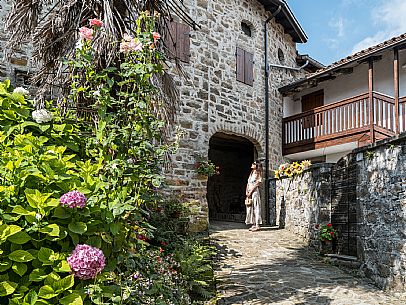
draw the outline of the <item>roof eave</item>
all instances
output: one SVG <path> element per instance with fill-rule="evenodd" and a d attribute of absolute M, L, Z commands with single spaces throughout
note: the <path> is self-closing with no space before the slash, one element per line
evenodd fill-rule
<path fill-rule="evenodd" d="M 279 6 L 281 6 L 281 12 L 275 16 L 275 19 L 280 21 L 283 19 L 279 16 L 282 14 L 286 19 L 292 29 L 294 33 L 289 35 L 293 36 L 292 37 L 294 42 L 299 43 L 306 43 L 308 38 L 303 29 L 296 18 L 286 2 L 283 0 L 259 0 L 264 6 L 266 10 L 272 13 L 276 11 Z"/>
<path fill-rule="evenodd" d="M 385 51 L 392 48 L 395 48 L 401 45 L 405 44 L 406 40 L 401 40 L 394 43 L 365 54 L 365 55 L 357 57 L 348 61 L 325 70 L 319 73 L 316 72 L 315 74 L 292 83 L 279 88 L 278 87 L 278 91 L 283 94 L 288 92 L 305 83 L 315 79 L 316 78 L 324 76 L 336 70 L 358 61 L 363 61 L 368 58 L 373 56 L 380 52 Z"/>

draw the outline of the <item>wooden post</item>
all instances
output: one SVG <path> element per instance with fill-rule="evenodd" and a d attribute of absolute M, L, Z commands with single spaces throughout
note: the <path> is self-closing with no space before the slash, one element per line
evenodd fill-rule
<path fill-rule="evenodd" d="M 374 126 L 374 114 L 373 95 L 373 59 L 372 57 L 369 61 L 368 79 L 369 97 L 369 113 L 370 133 L 370 139 L 371 143 L 375 143 Z"/>
<path fill-rule="evenodd" d="M 399 121 L 399 52 L 397 48 L 395 48 L 394 51 L 394 90 L 395 110 L 395 130 L 396 134 L 400 134 Z"/>

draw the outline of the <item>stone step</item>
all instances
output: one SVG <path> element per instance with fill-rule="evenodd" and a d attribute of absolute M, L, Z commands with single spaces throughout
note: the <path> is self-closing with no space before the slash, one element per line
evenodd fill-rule
<path fill-rule="evenodd" d="M 341 267 L 345 267 L 351 269 L 358 269 L 361 267 L 362 263 L 357 260 L 357 257 L 345 255 L 333 254 L 326 254 L 325 257 L 325 261 L 333 265 Z"/>

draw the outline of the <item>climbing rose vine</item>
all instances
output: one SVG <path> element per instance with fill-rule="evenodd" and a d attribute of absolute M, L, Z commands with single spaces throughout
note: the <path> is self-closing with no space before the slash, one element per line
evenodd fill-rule
<path fill-rule="evenodd" d="M 74 190 L 69 192 L 60 197 L 60 202 L 62 206 L 66 206 L 73 209 L 74 208 L 84 208 L 86 203 L 86 199 L 85 195 L 78 191 Z"/>
<path fill-rule="evenodd" d="M 68 264 L 73 272 L 74 276 L 84 280 L 92 279 L 105 268 L 105 257 L 103 253 L 100 249 L 84 244 L 78 244 L 71 254 L 67 259 Z"/>

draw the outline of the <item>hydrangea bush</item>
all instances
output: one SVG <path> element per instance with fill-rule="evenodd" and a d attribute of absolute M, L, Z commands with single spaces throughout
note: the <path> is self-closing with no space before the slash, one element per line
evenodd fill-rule
<path fill-rule="evenodd" d="M 120 43 L 122 51 L 111 66 L 102 71 L 96 71 L 93 59 L 94 50 L 92 44 L 104 25 L 96 19 L 91 19 L 88 27 L 82 27 L 78 33 L 79 39 L 74 59 L 65 61 L 72 75 L 71 93 L 67 98 L 71 103 L 84 102 L 92 106 L 97 118 L 94 125 L 82 120 L 69 111 L 61 118 L 60 111 L 49 104 L 47 109 L 36 109 L 26 98 L 29 93 L 21 88 L 12 89 L 8 80 L 0 85 L 0 304 L 19 305 L 40 305 L 55 304 L 70 305 L 93 304 L 190 304 L 188 283 L 190 279 L 182 274 L 182 265 L 173 260 L 163 244 L 155 245 L 153 241 L 155 228 L 147 222 L 159 199 L 156 190 L 161 181 L 160 168 L 164 156 L 172 147 L 161 142 L 160 136 L 163 124 L 153 110 L 154 94 L 158 94 L 152 81 L 155 75 L 162 72 L 162 54 L 156 49 L 160 36 L 154 29 L 153 18 L 147 14 L 142 14 L 134 33 L 127 34 Z M 149 236 L 143 240 L 138 236 Z"/>

